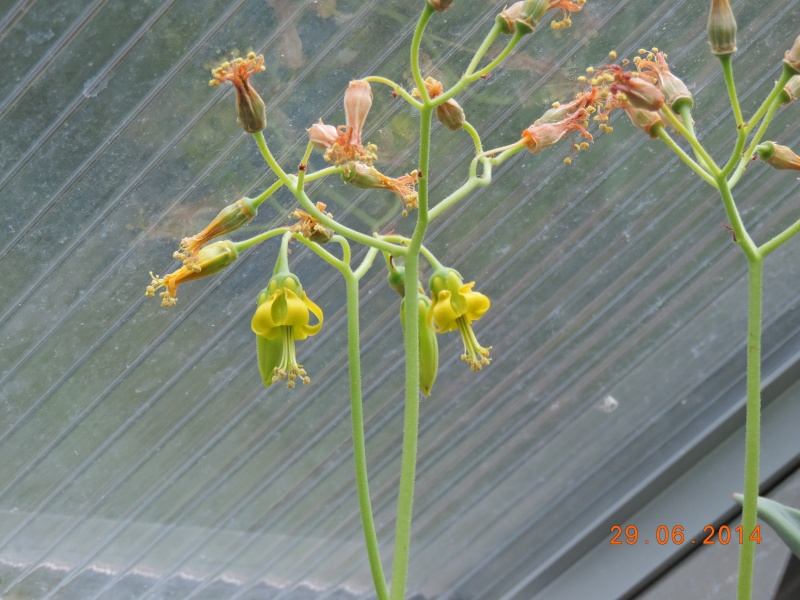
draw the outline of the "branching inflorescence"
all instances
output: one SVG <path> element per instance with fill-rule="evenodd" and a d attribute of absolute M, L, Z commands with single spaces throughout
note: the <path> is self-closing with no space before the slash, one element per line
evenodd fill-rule
<path fill-rule="evenodd" d="M 693 99 L 686 85 L 672 73 L 665 54 L 654 48 L 630 60 L 588 69 L 574 98 L 554 105 L 522 131 L 518 139 L 487 150 L 455 96 L 499 66 L 524 37 L 533 32 L 548 12 L 555 12 L 552 29 L 567 28 L 586 0 L 524 0 L 504 8 L 459 80 L 449 87 L 420 71 L 419 50 L 425 27 L 434 15 L 451 7 L 452 0 L 426 0 L 411 43 L 411 91 L 382 75 L 350 81 L 344 92 L 345 125 L 334 126 L 320 121 L 309 126 L 306 150 L 296 174 L 285 170 L 274 157 L 263 134 L 267 124 L 265 104 L 251 85 L 250 78 L 264 69 L 264 56 L 252 54 L 228 61 L 212 71 L 211 85 L 233 84 L 239 125 L 252 136 L 277 181 L 256 198 L 242 198 L 228 206 L 201 232 L 183 239 L 174 256 L 184 264 L 164 277 L 153 276 L 146 295 L 160 294 L 164 306 L 175 305 L 180 284 L 217 273 L 232 264 L 242 251 L 280 235 L 282 239 L 271 278 L 257 298 L 251 329 L 255 332 L 258 368 L 266 387 L 284 379 L 290 387 L 311 380 L 296 356 L 295 343 L 317 333 L 323 325 L 323 314 L 289 266 L 289 240 L 298 240 L 342 273 L 347 287 L 351 406 L 358 495 L 371 569 L 378 598 L 403 598 L 408 566 L 420 392 L 430 396 L 438 370 L 438 335 L 458 330 L 465 346 L 462 358 L 475 372 L 490 364 L 490 348 L 480 345 L 472 327 L 490 307 L 490 300 L 454 269 L 443 264 L 422 244 L 429 224 L 476 189 L 491 184 L 493 169 L 521 150 L 538 153 L 571 137 L 571 150 L 586 150 L 593 140 L 590 125 L 611 133 L 610 115 L 618 109 L 653 139 L 661 139 L 698 175 L 720 192 L 738 242 L 759 279 L 762 258 L 800 229 L 797 224 L 767 244 L 756 247 L 741 222 L 730 192 L 751 157 L 758 157 L 778 169 L 799 169 L 800 159 L 787 148 L 760 139 L 778 107 L 797 99 L 800 41 L 785 55 L 783 76 L 751 120 L 743 122 L 733 89 L 730 56 L 735 50 L 735 21 L 726 0 L 712 0 L 709 33 L 713 51 L 721 58 L 737 122 L 738 140 L 729 163 L 719 167 L 693 133 Z M 378 252 L 384 256 L 389 284 L 402 296 L 400 315 L 405 340 L 406 406 L 394 560 L 391 587 L 387 586 L 379 556 L 368 491 L 361 405 L 360 355 L 358 333 L 358 282 L 371 267 Z M 342 225 L 326 209 L 326 203 L 309 199 L 306 183 L 335 175 L 354 188 L 390 191 L 400 199 L 402 214 L 416 219 L 411 238 L 378 231 L 361 232 Z M 420 115 L 419 155 L 403 174 L 388 175 L 380 171 L 380 149 L 362 138 L 373 100 L 372 84 L 386 85 Z M 429 194 L 430 123 L 434 115 L 449 132 L 466 132 L 476 144 L 465 183 L 437 202 Z M 284 186 L 300 204 L 290 215 L 294 222 L 241 241 L 213 241 L 236 231 L 256 217 L 259 205 Z M 362 243 L 369 249 L 360 266 L 351 266 L 350 242 Z M 745 488 L 745 523 L 754 522 L 752 481 Z M 308 161 L 312 151 L 319 150 L 329 167 L 311 172 Z M 749 412 L 758 411 L 758 382 L 749 382 Z M 507 41 L 494 60 L 484 61 L 488 49 L 502 35 Z M 420 255 L 433 270 L 426 290 L 420 282 Z M 675 142 L 668 128 L 689 143 L 688 154 Z M 760 340 L 760 329 L 751 323 L 751 342 Z M 753 374 L 759 357 L 751 358 Z M 328 250 L 338 245 L 340 253 Z"/>

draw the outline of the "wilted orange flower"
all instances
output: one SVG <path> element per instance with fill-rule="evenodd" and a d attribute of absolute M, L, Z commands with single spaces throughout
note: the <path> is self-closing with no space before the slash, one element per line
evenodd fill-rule
<path fill-rule="evenodd" d="M 404 203 L 403 215 L 407 216 L 407 211 L 418 207 L 418 193 L 416 189 L 419 173 L 415 170 L 398 178 L 391 178 L 381 173 L 373 167 L 363 163 L 358 162 L 348 164 L 343 175 L 344 180 L 357 187 L 364 189 L 387 189 L 398 195 Z"/>
<path fill-rule="evenodd" d="M 257 207 L 250 198 L 245 197 L 226 207 L 200 232 L 190 237 L 183 238 L 178 251 L 173 254 L 174 259 L 182 260 L 188 268 L 198 261 L 198 253 L 200 249 L 213 239 L 239 229 L 257 215 Z"/>
<path fill-rule="evenodd" d="M 684 82 L 672 73 L 666 60 L 667 55 L 654 48 L 654 52 L 647 52 L 641 49 L 639 54 L 644 54 L 644 58 L 634 57 L 634 63 L 642 74 L 653 74 L 664 96 L 666 104 L 677 112 L 682 104 L 687 104 L 690 108 L 693 104 L 693 98 Z"/>
<path fill-rule="evenodd" d="M 246 132 L 253 133 L 263 130 L 266 126 L 266 116 L 264 102 L 255 90 L 249 85 L 249 78 L 256 72 L 265 70 L 263 56 L 250 52 L 246 59 L 238 58 L 225 62 L 219 67 L 212 70 L 213 79 L 208 84 L 212 86 L 217 86 L 226 81 L 232 83 L 236 92 L 238 117 L 237 121 Z"/>
<path fill-rule="evenodd" d="M 593 137 L 587 130 L 589 114 L 588 109 L 581 108 L 558 121 L 552 122 L 535 123 L 521 133 L 521 141 L 531 153 L 537 153 L 545 148 L 553 145 L 562 139 L 571 131 L 577 131 L 585 138 L 592 141 Z"/>
<path fill-rule="evenodd" d="M 323 225 L 314 217 L 310 214 L 300 209 L 297 209 L 290 215 L 300 221 L 290 227 L 291 231 L 298 232 L 308 239 L 317 243 L 322 244 L 329 242 L 332 238 L 334 234 L 333 230 Z M 316 202 L 316 208 L 324 213 L 327 207 L 323 202 Z M 332 213 L 327 213 L 328 217 L 333 218 Z"/>
<path fill-rule="evenodd" d="M 612 101 L 620 105 L 627 102 L 634 107 L 657 112 L 663 105 L 665 100 L 664 95 L 651 81 L 637 73 L 625 71 L 618 65 L 606 65 L 595 73 L 589 83 L 594 87 L 599 88 L 602 96 L 612 96 Z"/>
<path fill-rule="evenodd" d="M 372 92 L 368 82 L 361 80 L 352 80 L 349 85 L 344 97 L 344 102 L 346 125 L 335 128 L 320 121 L 307 130 L 312 144 L 316 147 L 325 150 L 324 159 L 338 165 L 353 161 L 359 161 L 370 165 L 377 157 L 376 153 L 377 147 L 373 144 L 363 145 L 362 135 L 365 122 L 372 103 Z"/>

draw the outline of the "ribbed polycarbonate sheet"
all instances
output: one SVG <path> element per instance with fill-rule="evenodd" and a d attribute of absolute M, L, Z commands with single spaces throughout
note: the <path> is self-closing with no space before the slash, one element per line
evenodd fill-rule
<path fill-rule="evenodd" d="M 209 68 L 233 50 L 264 52 L 267 70 L 252 79 L 267 103 L 267 141 L 286 169 L 295 169 L 306 147 L 305 129 L 318 120 L 343 123 L 342 94 L 350 79 L 379 73 L 412 87 L 406 56 L 422 0 L 64 0 L 5 0 L 0 8 L 0 237 L 0 595 L 6 598 L 202 598 L 337 599 L 373 597 L 354 491 L 342 278 L 298 244 L 292 248 L 291 267 L 326 314 L 322 333 L 297 345 L 313 383 L 292 390 L 260 383 L 250 323 L 257 296 L 272 272 L 278 240 L 246 252 L 229 270 L 181 287 L 177 307 L 165 309 L 143 295 L 151 271 L 162 273 L 177 267 L 171 256 L 181 238 L 199 231 L 222 207 L 245 195 L 254 196 L 275 181 L 252 140 L 236 125 L 232 90 L 208 87 Z M 499 599 L 565 544 L 581 537 L 592 518 L 639 486 L 710 423 L 742 400 L 746 262 L 731 241 L 719 198 L 659 142 L 650 140 L 622 118 L 586 152 L 574 153 L 569 142 L 535 155 L 521 153 L 495 171 L 494 181 L 431 225 L 428 247 L 491 298 L 492 308 L 475 326 L 480 343 L 492 347 L 493 363 L 478 374 L 463 365 L 458 335 L 441 336 L 441 370 L 431 397 L 422 402 L 409 597 Z M 586 66 L 605 63 L 610 50 L 631 58 L 640 47 L 663 49 L 696 96 L 696 128 L 721 161 L 736 136 L 718 65 L 706 50 L 706 1 L 590 0 L 569 29 L 555 32 L 543 25 L 504 66 L 457 98 L 489 148 L 511 142 L 554 101 L 570 99 Z M 367 450 L 372 498 L 385 569 L 391 564 L 403 414 L 403 357 L 398 300 L 378 263 L 362 281 L 361 317 Z M 800 31 L 800 1 L 745 0 L 733 3 L 741 30 L 734 65 L 745 114 L 752 113 L 778 76 L 782 55 Z M 458 0 L 450 11 L 433 17 L 422 49 L 424 71 L 449 84 L 454 82 L 504 3 Z M 797 178 L 753 163 L 735 192 L 745 220 L 760 242 L 800 217 Z M 765 370 L 800 330 L 797 299 L 800 241 L 769 256 L 765 278 Z M 389 192 L 359 190 L 335 179 L 308 185 L 312 199 L 325 202 L 336 218 L 364 231 L 410 233 L 412 223 Z M 379 146 L 379 169 L 394 176 L 416 168 L 414 112 L 375 84 L 366 138 Z M 473 148 L 468 135 L 436 126 L 430 175 L 434 202 L 463 182 Z M 283 190 L 262 206 L 256 219 L 233 237 L 239 239 L 288 222 L 294 199 Z M 770 138 L 800 148 L 798 106 L 779 111 Z"/>

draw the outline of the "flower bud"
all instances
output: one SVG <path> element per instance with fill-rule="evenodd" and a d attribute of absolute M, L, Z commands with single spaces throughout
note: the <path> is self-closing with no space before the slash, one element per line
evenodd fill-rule
<path fill-rule="evenodd" d="M 419 344 L 420 389 L 425 396 L 429 396 L 438 371 L 438 343 L 432 319 L 428 318 L 431 305 L 430 300 L 421 289 L 418 298 L 418 306 L 419 316 L 418 320 Z M 402 326 L 405 333 L 405 298 L 401 301 L 400 316 Z"/>
<path fill-rule="evenodd" d="M 711 0 L 711 7 L 708 19 L 708 32 L 711 50 L 713 54 L 724 56 L 732 54 L 737 50 L 736 43 L 736 39 L 737 25 L 731 8 L 728 0 Z"/>
<path fill-rule="evenodd" d="M 451 131 L 456 131 L 462 128 L 465 121 L 465 115 L 463 110 L 454 99 L 450 99 L 436 107 L 435 112 L 438 120 Z"/>
<path fill-rule="evenodd" d="M 311 128 L 307 129 L 310 141 L 314 147 L 323 151 L 328 150 L 337 139 L 339 134 L 335 126 L 324 124 L 320 118 L 318 123 L 314 124 Z"/>
<path fill-rule="evenodd" d="M 786 105 L 800 97 L 800 75 L 796 75 L 791 77 L 783 89 L 780 96 L 781 101 L 781 105 Z"/>
<path fill-rule="evenodd" d="M 405 295 L 405 284 L 404 275 L 405 271 L 403 267 L 395 265 L 393 259 L 390 259 L 390 264 L 389 273 L 387 277 L 387 281 L 392 288 L 403 298 Z"/>
<path fill-rule="evenodd" d="M 648 81 L 639 77 L 632 77 L 624 84 L 619 87 L 633 107 L 650 111 L 657 111 L 662 107 L 665 101 L 664 94 L 654 85 Z M 616 86 L 612 85 L 611 89 L 612 93 L 617 93 Z"/>
<path fill-rule="evenodd" d="M 660 81 L 661 86 L 665 99 L 665 104 L 677 113 L 686 105 L 691 109 L 693 105 L 693 98 L 687 87 L 683 81 L 672 73 L 668 71 L 661 74 Z"/>
<path fill-rule="evenodd" d="M 756 147 L 756 151 L 760 159 L 766 162 L 775 169 L 784 170 L 800 170 L 800 156 L 796 155 L 790 148 L 768 141 L 760 144 Z"/>
<path fill-rule="evenodd" d="M 796 73 L 800 73 L 800 36 L 798 36 L 795 41 L 791 49 L 786 52 L 783 62 L 786 65 Z"/>
<path fill-rule="evenodd" d="M 496 18 L 496 20 L 501 29 L 502 33 L 509 34 L 513 34 L 516 30 L 515 22 L 520 18 L 522 7 L 524 3 L 520 0 L 509 7 L 504 8 Z"/>
<path fill-rule="evenodd" d="M 353 80 L 350 83 L 344 97 L 344 103 L 346 122 L 346 127 L 351 134 L 350 143 L 360 146 L 362 145 L 362 137 L 363 127 L 372 104 L 372 94 L 370 84 L 362 80 Z"/>
<path fill-rule="evenodd" d="M 453 0 L 426 0 L 428 5 L 433 9 L 438 12 L 443 12 L 451 7 Z"/>

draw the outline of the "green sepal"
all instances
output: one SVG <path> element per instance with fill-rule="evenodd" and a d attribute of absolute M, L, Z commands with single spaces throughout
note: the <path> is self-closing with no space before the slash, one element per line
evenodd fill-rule
<path fill-rule="evenodd" d="M 420 290 L 418 303 L 419 317 L 419 348 L 420 370 L 420 390 L 426 396 L 430 396 L 438 371 L 438 342 L 433 324 L 427 319 L 432 301 Z M 401 324 L 405 332 L 404 316 L 405 298 L 401 302 L 400 314 Z"/>
<path fill-rule="evenodd" d="M 257 360 L 258 366 L 264 385 L 268 388 L 273 382 L 273 378 L 275 374 L 275 369 L 279 364 L 281 359 L 283 339 L 279 336 L 271 340 L 263 336 L 256 335 L 257 351 Z"/>

